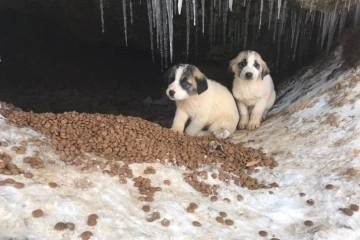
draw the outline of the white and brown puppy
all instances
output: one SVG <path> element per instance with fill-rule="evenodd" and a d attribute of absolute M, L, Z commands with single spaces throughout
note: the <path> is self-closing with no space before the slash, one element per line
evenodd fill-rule
<path fill-rule="evenodd" d="M 264 61 L 258 53 L 254 51 L 242 51 L 237 56 L 237 57 L 230 61 L 229 67 L 234 74 L 234 76 L 232 92 L 236 100 L 240 115 L 239 128 L 253 130 L 259 127 L 261 120 L 264 120 L 269 110 L 274 104 L 276 96 L 272 79 L 270 75 L 270 71 Z"/>
<path fill-rule="evenodd" d="M 178 64 L 169 69 L 165 75 L 169 84 L 166 93 L 170 99 L 175 101 L 177 107 L 172 126 L 172 129 L 179 132 L 183 132 L 188 119 L 190 119 L 190 124 L 185 128 L 185 133 L 191 136 L 200 136 L 213 135 L 217 138 L 224 139 L 229 137 L 236 129 L 239 119 L 239 115 L 234 98 L 231 93 L 226 87 L 215 81 L 209 79 L 195 66 L 187 64 Z"/>

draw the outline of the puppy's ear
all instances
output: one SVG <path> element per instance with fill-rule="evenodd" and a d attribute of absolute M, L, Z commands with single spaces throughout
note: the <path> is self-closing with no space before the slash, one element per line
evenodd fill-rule
<path fill-rule="evenodd" d="M 199 95 L 208 89 L 208 84 L 206 78 L 206 77 L 200 70 L 196 68 L 193 73 L 197 86 L 197 92 Z"/>
<path fill-rule="evenodd" d="M 175 65 L 167 69 L 163 76 L 164 82 L 168 83 L 169 84 L 175 80 L 175 71 L 178 67 L 178 65 Z"/>
<path fill-rule="evenodd" d="M 270 70 L 267 66 L 267 64 L 263 61 L 262 71 L 261 76 L 263 80 L 265 76 L 269 74 L 270 74 Z"/>
<path fill-rule="evenodd" d="M 229 72 L 234 73 L 235 73 L 236 64 L 238 63 L 237 58 L 237 57 L 233 59 L 229 62 L 229 69 L 228 67 Z"/>

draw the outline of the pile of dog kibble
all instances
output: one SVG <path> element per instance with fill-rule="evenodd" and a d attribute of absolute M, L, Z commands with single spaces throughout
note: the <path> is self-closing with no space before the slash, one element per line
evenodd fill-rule
<path fill-rule="evenodd" d="M 219 140 L 208 137 L 197 138 L 174 132 L 157 124 L 135 117 L 118 115 L 92 114 L 72 112 L 67 112 L 62 114 L 46 113 L 41 114 L 14 110 L 9 112 L 7 116 L 8 121 L 20 127 L 30 127 L 37 131 L 42 133 L 49 138 L 54 148 L 61 153 L 61 160 L 69 164 L 81 165 L 81 157 L 86 153 L 94 153 L 109 160 L 109 164 L 113 165 L 112 174 L 121 174 L 128 178 L 132 178 L 131 174 L 118 165 L 112 163 L 117 160 L 122 160 L 126 166 L 132 163 L 154 162 L 159 161 L 163 163 L 167 162 L 186 167 L 190 170 L 195 170 L 202 166 L 212 164 L 220 164 L 219 179 L 224 181 L 232 179 L 237 185 L 254 189 L 266 186 L 263 184 L 259 184 L 257 180 L 249 176 L 245 169 L 252 169 L 256 166 L 263 166 L 276 167 L 277 163 L 273 157 L 266 156 L 261 150 L 245 147 L 239 144 L 234 144 L 224 140 Z M 203 193 L 211 193 L 208 186 L 197 186 L 195 174 L 194 176 L 187 176 L 185 178 L 190 184 Z"/>

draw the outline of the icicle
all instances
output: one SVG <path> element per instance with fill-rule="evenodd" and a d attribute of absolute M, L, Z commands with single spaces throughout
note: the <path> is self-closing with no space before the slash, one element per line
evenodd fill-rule
<path fill-rule="evenodd" d="M 214 0 L 209 0 L 211 1 L 210 4 L 210 16 L 209 33 L 209 42 L 210 48 L 213 47 L 213 40 L 214 30 L 213 32 L 214 26 L 213 28 L 214 24 L 214 10 L 213 6 Z"/>
<path fill-rule="evenodd" d="M 269 14 L 268 29 L 270 30 L 272 18 L 273 8 L 274 4 L 274 0 L 270 0 L 269 7 Z"/>
<path fill-rule="evenodd" d="M 130 10 L 130 23 L 133 24 L 133 9 L 132 0 L 130 0 L 130 6 L 129 4 Z"/>
<path fill-rule="evenodd" d="M 291 18 L 291 31 L 292 29 L 291 34 L 291 49 L 293 46 L 295 37 L 296 29 L 296 25 L 297 13 L 294 11 L 292 11 Z"/>
<path fill-rule="evenodd" d="M 255 17 L 253 17 L 252 30 L 252 37 L 251 48 L 254 48 L 255 37 L 256 33 L 257 20 L 256 17 L 258 13 L 258 2 L 255 2 L 253 8 L 254 6 L 254 11 L 253 13 Z"/>
<path fill-rule="evenodd" d="M 150 39 L 151 49 L 152 59 L 153 63 L 155 59 L 154 58 L 154 51 L 153 34 L 153 22 L 152 17 L 153 15 L 152 6 L 150 2 L 152 0 L 147 0 L 147 5 L 148 17 L 149 25 Z"/>
<path fill-rule="evenodd" d="M 195 60 L 197 63 L 198 59 L 198 32 L 199 30 L 198 23 L 195 27 Z M 197 15 L 195 15 L 195 18 L 197 18 Z"/>
<path fill-rule="evenodd" d="M 246 5 L 246 1 L 248 0 L 244 0 L 243 3 L 244 8 Z"/>
<path fill-rule="evenodd" d="M 354 20 L 353 24 L 354 26 L 358 25 L 360 17 L 360 1 L 358 0 L 356 4 L 356 7 L 354 16 Z"/>
<path fill-rule="evenodd" d="M 287 0 L 285 0 L 281 11 L 280 22 L 279 31 L 280 29 L 279 34 L 281 35 L 283 34 L 286 22 L 287 10 Z M 281 37 L 280 35 L 279 37 Z"/>
<path fill-rule="evenodd" d="M 187 30 L 186 35 L 186 56 L 188 59 L 189 54 L 189 50 L 190 36 L 190 6 L 189 1 L 191 0 L 185 0 L 186 14 L 186 32 Z"/>
<path fill-rule="evenodd" d="M 103 35 L 105 31 L 104 26 L 104 17 L 103 4 L 103 0 L 100 0 L 100 7 L 101 19 L 102 31 Z"/>
<path fill-rule="evenodd" d="M 167 3 L 166 5 L 167 0 L 162 0 L 161 8 L 162 12 L 162 20 L 163 42 L 163 46 L 164 54 L 163 52 L 164 62 L 164 67 L 165 69 L 168 68 L 168 49 L 169 33 L 168 28 L 169 30 L 168 24 L 168 20 Z"/>
<path fill-rule="evenodd" d="M 233 4 L 233 0 L 229 0 L 229 10 L 232 11 Z"/>
<path fill-rule="evenodd" d="M 244 49 L 246 49 L 247 45 L 248 32 L 249 18 L 251 3 L 250 5 L 250 0 L 247 0 L 246 9 L 246 13 L 244 34 Z"/>
<path fill-rule="evenodd" d="M 347 10 L 343 8 L 341 11 L 340 16 L 339 24 L 338 35 L 338 39 L 339 39 L 343 31 L 345 24 L 347 16 Z"/>
<path fill-rule="evenodd" d="M 263 0 L 261 0 L 260 4 L 260 8 L 259 23 L 259 32 L 261 28 L 262 17 L 263 9 Z"/>
<path fill-rule="evenodd" d="M 278 0 L 278 14 L 277 19 L 281 18 L 280 17 L 280 12 L 281 8 L 282 0 Z"/>
<path fill-rule="evenodd" d="M 127 39 L 127 23 L 126 8 L 126 0 L 122 0 L 123 6 L 123 16 L 124 28 L 125 42 L 126 46 L 128 46 Z"/>
<path fill-rule="evenodd" d="M 228 7 L 228 3 L 226 0 L 224 3 L 223 11 L 224 9 L 223 14 L 223 27 L 222 25 L 223 29 L 223 44 L 225 47 L 226 41 L 226 29 L 227 21 Z"/>
<path fill-rule="evenodd" d="M 302 14 L 301 13 L 298 15 L 297 24 L 296 24 L 297 26 L 296 30 L 295 43 L 293 55 L 293 61 L 295 60 L 297 49 L 298 42 L 299 36 L 301 33 L 302 18 Z"/>
<path fill-rule="evenodd" d="M 197 16 L 196 11 L 196 4 L 195 0 L 192 0 L 193 10 L 193 16 L 194 24 L 193 22 L 194 26 L 196 26 L 196 14 Z"/>
<path fill-rule="evenodd" d="M 202 6 L 202 32 L 204 36 L 204 31 L 205 17 L 205 0 L 202 0 L 202 4 L 201 2 Z"/>
<path fill-rule="evenodd" d="M 335 7 L 335 8 L 330 14 L 329 26 L 327 42 L 326 51 L 326 53 L 328 53 L 331 47 L 333 38 L 335 31 L 339 16 L 337 12 L 338 0 L 337 1 Z"/>
<path fill-rule="evenodd" d="M 177 4 L 178 10 L 178 14 L 181 15 L 182 2 L 184 2 L 182 0 L 178 0 L 178 6 Z"/>
<path fill-rule="evenodd" d="M 273 35 L 273 43 L 275 43 L 277 30 L 279 20 L 277 19 L 273 20 L 275 21 Z"/>
<path fill-rule="evenodd" d="M 173 2 L 170 0 L 171 1 L 166 0 L 167 15 L 168 21 L 168 26 L 169 40 L 170 50 L 169 48 L 170 54 L 170 60 L 172 64 L 173 58 L 173 5 L 172 7 Z"/>

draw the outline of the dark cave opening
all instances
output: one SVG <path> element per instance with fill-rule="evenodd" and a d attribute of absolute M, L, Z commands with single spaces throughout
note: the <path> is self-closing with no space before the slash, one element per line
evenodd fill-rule
<path fill-rule="evenodd" d="M 101 41 L 89 43 L 77 38 L 70 30 L 45 16 L 24 13 L 9 9 L 2 9 L 0 13 L 0 79 L 1 83 L 0 94 L 0 101 L 8 102 L 26 111 L 59 113 L 67 111 L 75 111 L 93 113 L 106 113 L 136 116 L 167 126 L 171 123 L 175 108 L 174 103 L 167 100 L 165 95 L 166 83 L 163 78 L 158 54 L 154 63 L 152 59 L 150 48 L 146 50 L 143 46 L 138 46 L 129 40 L 129 46 L 116 45 Z M 281 58 L 285 63 L 280 62 L 280 71 L 275 71 L 276 61 L 269 59 L 269 55 L 276 55 L 276 47 L 272 41 L 264 41 L 272 38 L 273 31 L 269 32 L 265 27 L 253 39 L 249 47 L 264 53 L 270 67 L 274 81 L 279 82 L 287 76 L 291 75 L 303 65 L 293 63 L 288 66 L 291 50 L 291 46 L 284 45 Z M 194 64 L 210 78 L 220 82 L 231 89 L 232 77 L 228 70 L 228 63 L 231 58 L 218 60 L 210 60 L 203 51 L 198 59 L 194 53 L 196 49 L 191 45 L 191 57 L 186 59 L 184 52 L 178 53 L 171 65 L 182 62 Z M 321 53 L 316 47 L 315 37 L 309 46 L 302 46 L 311 48 L 308 59 L 313 59 Z M 200 44 L 200 51 L 209 46 L 205 35 L 199 38 Z M 150 96 L 152 100 L 161 99 L 160 104 L 143 103 L 145 99 L 149 100 Z M 178 38 L 174 44 L 185 46 Z M 181 22 L 184 16 L 177 16 L 176 22 Z M 290 31 L 283 38 L 291 38 Z M 319 31 L 321 26 L 315 26 L 314 31 Z M 341 39 L 337 35 L 334 42 Z M 185 27 L 183 23 L 176 27 Z M 233 52 L 231 56 L 235 56 L 238 52 Z"/>

